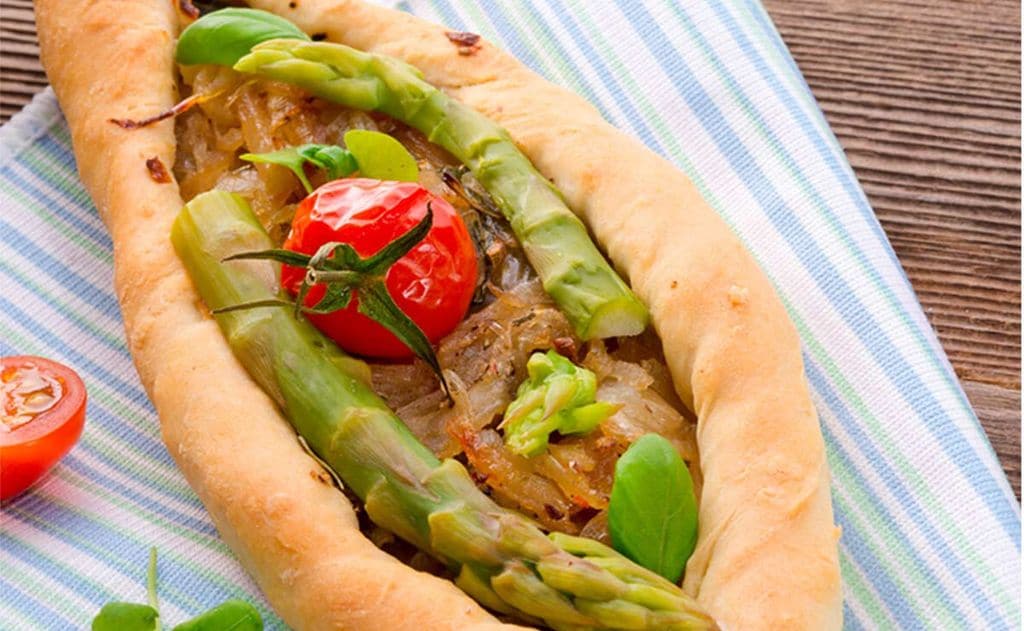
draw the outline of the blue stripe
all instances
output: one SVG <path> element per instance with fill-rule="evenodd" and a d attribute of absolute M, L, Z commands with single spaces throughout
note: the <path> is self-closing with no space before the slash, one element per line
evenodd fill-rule
<path fill-rule="evenodd" d="M 992 625 L 996 610 L 984 590 L 980 588 L 971 574 L 934 525 L 928 514 L 907 487 L 905 482 L 881 453 L 815 362 L 805 356 L 805 367 L 810 384 L 825 401 L 830 411 L 841 423 L 845 431 L 861 449 L 865 459 L 878 469 L 878 474 L 908 514 L 910 521 L 921 529 L 924 537 L 936 551 L 938 557 L 950 564 L 951 573 L 959 578 L 970 602 L 980 606 L 979 611 Z M 823 423 L 823 432 L 828 443 L 849 469 L 859 470 L 849 453 L 844 450 L 831 427 Z M 934 570 L 925 565 L 919 555 L 907 554 L 915 568 L 925 576 L 934 577 Z M 887 524 L 898 524 L 903 523 L 887 509 L 884 502 L 878 502 L 875 508 L 886 517 Z M 849 543 L 856 528 L 839 520 L 843 527 L 843 539 Z M 900 600 L 891 601 L 886 598 L 892 612 L 902 611 L 907 606 Z M 856 553 L 857 560 L 863 564 L 871 557 L 866 547 Z M 957 607 L 953 619 L 966 619 L 964 612 Z M 886 572 L 874 571 L 869 573 L 873 580 L 879 579 Z M 942 589 L 934 578 L 935 589 Z M 877 567 L 877 559 L 871 562 Z M 910 628 L 921 628 L 916 624 Z M 881 529 L 886 524 L 878 524 Z M 901 619 L 901 624 L 908 622 Z"/>
<path fill-rule="evenodd" d="M 53 135 L 48 134 L 43 136 L 38 140 L 37 145 L 52 162 L 71 165 L 73 169 L 69 171 L 48 169 L 42 172 L 24 162 L 24 166 L 29 169 L 40 178 L 54 187 L 58 195 L 67 200 L 74 207 L 86 210 L 82 217 L 94 230 L 100 239 L 109 242 L 109 236 L 106 231 L 106 227 L 96 210 L 78 175 L 75 159 L 71 147 Z M 64 186 L 68 188 L 68 193 L 63 191 Z"/>
<path fill-rule="evenodd" d="M 39 629 L 71 629 L 80 628 L 80 625 L 73 623 L 53 608 L 48 608 L 36 606 L 19 607 L 18 612 L 35 621 Z M 42 604 L 42 602 L 25 591 L 21 586 L 7 580 L 0 573 L 0 592 L 16 604 L 19 600 Z M 50 595 L 37 595 L 37 596 L 50 597 Z M 12 628 L 7 631 L 17 631 Z"/>
<path fill-rule="evenodd" d="M 137 577 L 140 583 L 144 584 L 150 546 L 140 544 L 136 537 L 124 531 L 115 530 L 106 524 L 30 494 L 24 497 L 25 503 L 19 508 L 31 513 L 35 519 L 32 523 L 32 527 L 46 532 L 102 565 L 116 569 L 128 577 Z M 202 611 L 204 602 L 218 602 L 245 594 L 237 588 L 229 590 L 186 565 L 185 561 L 164 552 L 160 557 L 160 574 L 164 577 L 160 589 L 161 600 L 171 603 L 187 611 Z M 110 556 L 101 555 L 99 551 L 106 551 Z M 56 528 L 53 524 L 61 524 L 61 529 Z"/>
<path fill-rule="evenodd" d="M 7 260 L 0 260 L 0 272 L 4 272 L 8 278 L 16 282 L 19 286 L 62 316 L 78 331 L 110 350 L 123 354 L 127 353 L 125 342 L 106 331 L 92 331 L 86 324 L 91 324 L 97 328 L 101 328 L 99 324 L 85 322 L 85 318 L 67 305 L 41 292 L 36 291 L 24 284 L 20 276 L 24 277 L 20 270 L 10 266 Z"/>
<path fill-rule="evenodd" d="M 112 249 L 112 243 L 109 236 L 105 231 L 89 225 L 79 215 L 68 210 L 72 206 L 81 207 L 82 201 L 60 201 L 41 189 L 35 184 L 24 178 L 15 171 L 14 164 L 18 164 L 35 175 L 40 175 L 27 165 L 17 162 L 11 165 L 2 176 L 15 185 L 18 189 L 36 202 L 39 207 L 69 225 L 99 248 L 108 252 Z M 107 258 L 104 262 L 109 264 L 112 258 Z"/>
<path fill-rule="evenodd" d="M 207 538 L 212 542 L 220 542 L 215 528 L 207 518 L 190 515 L 166 502 L 157 499 L 165 494 L 154 495 L 145 495 L 131 488 L 112 477 L 87 464 L 72 453 L 61 461 L 61 465 L 88 481 L 99 486 L 114 495 L 118 495 L 137 508 L 144 508 L 159 522 L 172 523 L 186 530 Z M 89 450 L 91 456 L 113 468 L 120 469 L 100 452 Z M 180 499 L 187 501 L 195 508 L 200 504 L 197 497 L 192 493 Z M 126 466 L 124 473 L 130 476 L 135 472 Z M 146 488 L 147 493 L 159 493 L 156 489 Z"/>
<path fill-rule="evenodd" d="M 451 6 L 449 2 L 434 0 L 430 0 L 431 4 L 441 17 L 442 23 L 453 30 L 464 31 L 470 30 L 468 26 Z"/>
<path fill-rule="evenodd" d="M 849 200 L 861 213 L 865 224 L 884 247 L 880 248 L 893 266 L 902 270 L 898 259 L 867 201 L 855 180 L 851 180 L 847 171 L 841 167 L 834 152 L 826 144 L 825 140 L 808 118 L 806 110 L 798 105 L 793 96 L 781 83 L 777 74 L 771 72 L 764 58 L 759 55 L 749 39 L 732 16 L 725 3 L 710 3 L 711 7 L 727 29 L 748 61 L 757 69 L 757 75 L 768 84 L 773 93 L 786 108 L 787 113 L 833 176 L 841 185 Z M 681 5 L 675 5 L 688 32 L 697 39 L 705 50 L 711 50 L 710 44 Z M 782 150 L 783 144 L 774 134 L 758 112 L 757 119 L 769 136 L 771 143 L 778 147 L 790 167 L 800 173 L 791 154 Z M 736 92 L 742 94 L 741 98 L 750 110 L 756 111 L 754 104 L 732 75 L 723 69 L 722 75 Z M 831 209 L 824 201 L 818 191 L 813 190 L 814 199 L 824 213 L 832 214 Z M 856 253 L 863 259 L 863 250 Z M 719 64 L 719 60 L 715 59 L 714 63 Z M 905 275 L 900 275 L 906 281 Z M 906 286 L 910 287 L 908 280 Z"/>
<path fill-rule="evenodd" d="M 850 518 L 839 503 L 834 503 L 833 508 L 836 522 L 842 529 L 842 539 L 844 548 L 858 563 L 869 577 L 873 587 L 888 614 L 895 620 L 901 629 L 927 629 L 928 627 L 904 598 L 903 588 L 874 553 L 861 530 L 852 525 Z M 844 623 L 844 629 L 850 624 L 848 618 Z M 844 605 L 844 612 L 848 610 Z"/>
<path fill-rule="evenodd" d="M 911 407 L 918 410 L 928 429 L 964 476 L 977 488 L 986 505 L 1012 540 L 1019 538 L 1019 522 L 1008 508 L 1001 488 L 989 473 L 980 457 L 958 431 L 942 431 L 951 427 L 952 420 L 906 360 L 899 354 L 882 328 L 877 324 L 832 263 L 818 247 L 813 237 L 791 211 L 735 132 L 728 124 L 717 106 L 696 80 L 684 82 L 682 78 L 695 76 L 660 27 L 639 3 L 615 0 L 637 29 L 648 34 L 643 40 L 653 56 L 664 70 L 734 170 L 745 175 L 746 186 L 775 226 L 786 239 L 806 270 Z"/>
<path fill-rule="evenodd" d="M 512 47 L 513 52 L 519 49 L 530 50 L 521 40 L 515 26 L 502 9 L 502 4 L 493 0 L 482 0 L 482 4 L 488 17 L 494 25 L 501 36 L 503 43 Z M 603 100 L 599 98 L 591 85 L 581 78 L 581 74 L 578 70 L 569 77 L 573 84 L 598 110 L 606 120 L 617 120 L 621 118 L 612 114 Z M 531 4 L 524 4 L 522 8 L 533 16 L 534 22 L 549 41 L 555 44 L 559 57 L 569 64 L 573 63 L 569 53 L 564 48 L 545 20 L 539 15 L 536 8 Z M 534 62 L 526 62 L 526 65 L 536 72 L 546 76 L 541 70 L 541 64 L 535 60 Z"/>
<path fill-rule="evenodd" d="M 710 3 L 741 49 L 786 108 L 792 119 L 814 147 L 819 157 L 828 167 L 835 180 L 839 182 L 851 202 L 861 214 L 865 224 L 880 242 L 881 247 L 877 249 L 886 254 L 893 269 L 898 270 L 903 290 L 912 294 L 913 288 L 890 243 L 861 189 L 849 170 L 844 168 L 808 116 L 805 109 L 799 106 L 791 93 L 783 87 L 776 73 L 771 72 L 764 58 L 760 55 L 726 8 L 725 3 Z M 956 392 L 962 406 L 974 420 L 979 430 L 984 431 L 977 419 L 959 383 L 945 367 L 936 348 L 922 334 L 919 328 L 908 323 L 907 327 L 917 339 L 921 347 L 941 368 L 936 371 Z M 900 304 L 891 287 L 881 276 L 877 268 L 867 261 L 863 251 L 850 243 L 850 249 L 869 272 L 873 280 L 882 290 L 895 308 L 900 309 Z M 830 207 L 815 191 L 815 197 L 823 214 L 833 219 L 833 223 L 839 223 Z M 757 6 L 750 9 L 755 19 L 762 22 L 766 17 L 762 7 Z M 697 37 L 707 46 L 706 40 L 700 30 L 694 29 Z M 741 91 L 731 75 L 727 75 L 737 91 Z M 771 39 L 778 45 L 778 35 L 773 31 Z M 772 135 L 773 140 L 780 148 L 783 144 Z M 791 154 L 779 151 L 792 162 Z M 839 146 L 838 140 L 832 135 L 834 146 Z M 831 129 L 826 125 L 827 133 L 832 134 Z M 791 167 L 797 169 L 794 162 Z M 837 229 L 843 230 L 840 224 Z"/>
<path fill-rule="evenodd" d="M 856 615 L 848 600 L 844 600 L 843 607 L 844 616 L 843 623 L 843 627 L 844 631 L 866 631 L 866 629 L 863 622 L 858 615 Z"/>
<path fill-rule="evenodd" d="M 0 308 L 21 326 L 27 330 L 46 345 L 56 350 L 70 361 L 79 372 L 87 372 L 98 377 L 112 389 L 125 396 L 132 402 L 143 407 L 152 408 L 143 390 L 135 384 L 115 375 L 76 348 L 69 345 L 58 335 L 27 314 L 11 302 L 4 296 L 0 295 Z M 127 359 L 122 353 L 118 353 L 123 359 Z"/>
<path fill-rule="evenodd" d="M 120 322 L 120 313 L 119 306 L 113 296 L 101 289 L 27 238 L 7 222 L 0 218 L 0 242 L 10 246 L 19 254 L 33 263 L 37 269 L 69 292 L 76 295 L 114 323 Z"/>
<path fill-rule="evenodd" d="M 662 155 L 667 157 L 667 152 L 662 144 L 659 136 L 652 131 L 644 117 L 639 114 L 633 104 L 632 100 L 626 95 L 615 74 L 609 70 L 602 57 L 591 45 L 588 39 L 584 36 L 575 22 L 571 20 L 569 12 L 552 7 L 552 12 L 573 38 L 574 44 L 578 45 L 589 65 L 598 75 L 601 81 L 610 92 L 619 108 L 625 115 L 632 129 L 648 147 Z M 530 5 L 527 10 L 536 15 L 536 9 Z M 567 57 L 567 53 L 559 44 L 559 52 Z M 558 38 L 552 37 L 553 41 L 558 42 Z M 543 24 L 544 20 L 538 20 Z"/>
<path fill-rule="evenodd" d="M 91 449 L 79 448 L 60 461 L 60 466 L 69 472 L 120 498 L 134 509 L 141 509 L 155 516 L 157 521 L 178 525 L 181 529 L 218 542 L 217 531 L 205 516 L 197 516 L 193 513 L 202 506 L 194 493 L 189 490 L 186 494 L 179 495 L 150 486 L 139 480 L 139 487 L 145 487 L 144 493 L 134 490 L 112 476 L 83 461 L 83 453 L 128 477 L 139 472 L 132 468 L 132 462 L 123 462 L 120 466 L 117 461 Z M 189 508 L 176 508 L 182 504 Z"/>
<path fill-rule="evenodd" d="M 97 581 L 82 576 L 73 568 L 52 555 L 55 551 L 43 551 L 31 546 L 19 538 L 0 534 L 0 539 L 3 543 L 3 550 L 26 565 L 34 568 L 45 574 L 48 579 L 56 582 L 94 605 L 97 611 L 103 603 L 116 597 L 108 588 Z M 16 520 L 36 530 L 35 521 L 27 521 L 15 515 L 16 511 L 9 507 L 5 507 L 5 519 Z M 27 611 L 33 608 L 23 608 Z"/>

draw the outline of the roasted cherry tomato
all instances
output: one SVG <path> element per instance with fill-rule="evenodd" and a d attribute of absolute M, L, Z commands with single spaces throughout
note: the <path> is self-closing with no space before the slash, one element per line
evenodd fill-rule
<path fill-rule="evenodd" d="M 473 296 L 477 279 L 477 261 L 472 240 L 462 219 L 449 203 L 415 183 L 353 178 L 332 181 L 317 189 L 299 205 L 284 248 L 312 255 L 324 243 L 335 241 L 350 244 L 360 256 L 368 257 L 413 228 L 426 214 L 428 201 L 433 214 L 432 226 L 426 237 L 390 268 L 385 281 L 389 293 L 396 304 L 423 332 L 434 343 L 453 330 L 464 317 Z M 348 308 L 326 314 L 310 314 L 311 322 L 348 352 L 369 357 L 397 359 L 411 358 L 412 352 L 382 325 L 357 312 L 358 290 Z M 304 279 L 304 269 L 284 265 L 281 284 L 294 295 Z M 307 295 L 305 305 L 314 305 L 324 296 L 324 286 L 314 286 Z"/>
<path fill-rule="evenodd" d="M 0 420 L 0 499 L 6 500 L 22 492 L 42 476 L 71 449 L 81 434 L 85 420 L 86 393 L 84 383 L 73 370 L 54 361 L 32 356 L 0 357 L 0 389 L 3 395 L 3 408 Z"/>

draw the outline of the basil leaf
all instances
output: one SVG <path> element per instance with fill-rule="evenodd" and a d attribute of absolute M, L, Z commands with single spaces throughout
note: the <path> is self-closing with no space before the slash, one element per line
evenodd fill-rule
<path fill-rule="evenodd" d="M 107 603 L 93 620 L 91 627 L 92 631 L 161 631 L 157 597 L 157 552 L 155 547 L 150 550 L 147 578 L 147 593 L 149 605 L 132 603 L 116 602 Z M 238 600 L 229 600 L 206 612 L 174 627 L 172 631 L 262 631 L 263 623 L 260 614 L 251 604 Z"/>
<path fill-rule="evenodd" d="M 356 171 L 357 167 L 356 161 L 352 154 L 340 147 L 332 145 L 306 144 L 264 153 L 248 153 L 241 155 L 240 159 L 256 163 L 268 163 L 283 166 L 291 170 L 300 180 L 308 193 L 312 193 L 313 188 L 304 171 L 304 163 L 309 163 L 315 166 L 326 170 L 329 179 L 333 180 L 350 174 Z"/>
<path fill-rule="evenodd" d="M 308 36 L 290 21 L 268 12 L 242 8 L 226 8 L 205 15 L 187 27 L 180 35 L 174 56 L 178 63 L 186 65 L 201 64 L 214 64 L 232 66 L 256 45 L 262 42 L 274 39 L 297 39 L 310 40 Z"/>
<path fill-rule="evenodd" d="M 358 169 L 358 165 L 352 153 L 340 147 L 333 145 L 306 144 L 298 148 L 300 154 L 313 164 L 326 170 L 329 181 L 349 175 Z"/>
<path fill-rule="evenodd" d="M 200 615 L 173 627 L 172 631 L 263 631 L 263 622 L 261 616 L 254 606 L 246 602 L 238 600 L 229 600 Z"/>
<path fill-rule="evenodd" d="M 344 136 L 345 145 L 355 158 L 361 176 L 374 179 L 416 182 L 419 177 L 417 161 L 400 142 L 388 134 L 369 130 L 354 129 L 348 131 Z"/>
<path fill-rule="evenodd" d="M 657 434 L 646 434 L 634 443 L 619 459 L 616 465 L 608 512 L 608 526 L 614 548 L 637 563 L 661 575 L 674 583 L 678 582 L 697 541 L 697 504 L 692 481 L 685 463 L 670 442 Z"/>
<path fill-rule="evenodd" d="M 154 546 L 150 551 L 147 572 L 147 605 L 122 602 L 113 602 L 105 604 L 93 621 L 91 627 L 93 631 L 160 631 L 157 591 L 157 552 Z"/>
<path fill-rule="evenodd" d="M 93 620 L 91 627 L 92 631 L 154 631 L 158 629 L 158 623 L 159 615 L 156 609 L 148 605 L 122 602 L 112 602 L 104 605 L 98 614 Z"/>
<path fill-rule="evenodd" d="M 298 147 L 288 147 L 283 149 L 270 152 L 253 154 L 254 153 L 247 153 L 240 156 L 241 160 L 257 163 L 275 164 L 289 169 L 296 175 L 303 185 L 307 193 L 311 193 L 313 189 L 311 184 L 304 171 L 304 165 L 306 158 L 299 153 Z"/>

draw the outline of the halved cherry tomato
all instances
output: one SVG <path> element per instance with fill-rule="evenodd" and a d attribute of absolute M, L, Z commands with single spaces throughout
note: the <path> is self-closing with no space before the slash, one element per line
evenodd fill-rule
<path fill-rule="evenodd" d="M 432 226 L 426 237 L 390 268 L 385 281 L 389 293 L 396 304 L 424 333 L 431 342 L 436 342 L 454 329 L 463 318 L 472 299 L 477 279 L 477 261 L 472 240 L 462 219 L 449 203 L 415 183 L 353 178 L 332 181 L 317 189 L 299 205 L 284 248 L 312 255 L 324 243 L 335 241 L 350 244 L 360 256 L 368 257 L 413 228 L 426 214 L 428 201 L 433 214 Z M 397 359 L 411 358 L 412 352 L 382 325 L 357 312 L 358 296 L 357 291 L 351 304 L 345 309 L 326 314 L 310 314 L 311 322 L 348 352 L 369 357 Z M 281 278 L 283 287 L 295 295 L 304 277 L 304 269 L 284 265 Z M 307 295 L 305 305 L 315 305 L 324 295 L 324 286 L 314 286 Z"/>
<path fill-rule="evenodd" d="M 30 356 L 0 357 L 0 390 L 3 396 L 3 406 L 0 418 L 0 499 L 5 500 L 21 493 L 37 480 L 71 449 L 81 434 L 85 417 L 86 393 L 84 383 L 72 369 L 51 360 Z"/>

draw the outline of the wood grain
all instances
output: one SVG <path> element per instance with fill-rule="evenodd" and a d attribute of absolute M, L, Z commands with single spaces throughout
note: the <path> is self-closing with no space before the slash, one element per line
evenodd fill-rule
<path fill-rule="evenodd" d="M 1021 453 L 1020 204 L 1020 2 L 936 2 L 929 0 L 765 0 L 765 5 L 841 143 L 965 389 L 1019 498 Z"/>
<path fill-rule="evenodd" d="M 972 2 L 916 0 L 763 0 L 841 142 L 997 452 L 1019 499 L 1020 485 L 1020 4 L 1001 1 Z M 0 0 L 0 121 L 5 121 L 46 84 L 38 59 L 31 0 Z"/>

